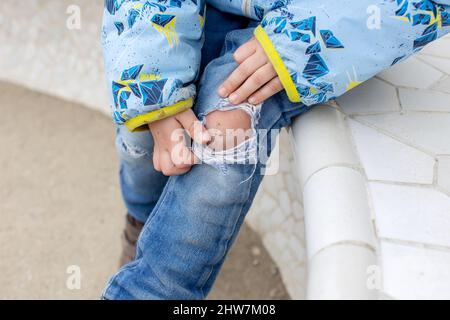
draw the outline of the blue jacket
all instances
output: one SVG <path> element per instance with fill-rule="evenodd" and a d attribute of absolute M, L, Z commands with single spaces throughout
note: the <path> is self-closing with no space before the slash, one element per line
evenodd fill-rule
<path fill-rule="evenodd" d="M 310 105 L 321 103 L 341 95 L 380 72 L 420 50 L 426 45 L 450 31 L 450 0 L 225 0 L 207 0 L 209 4 L 220 10 L 246 16 L 261 22 L 255 30 L 255 36 L 263 47 L 277 72 L 290 100 Z M 115 121 L 133 131 L 151 122 L 176 114 L 192 106 L 196 91 L 194 83 L 197 77 L 200 63 L 205 11 L 205 0 L 105 0 L 105 7 L 102 38 L 104 50 L 106 73 L 111 95 L 112 114 Z"/>

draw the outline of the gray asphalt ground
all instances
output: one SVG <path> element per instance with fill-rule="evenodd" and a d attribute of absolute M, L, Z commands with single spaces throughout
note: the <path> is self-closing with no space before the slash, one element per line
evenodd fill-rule
<path fill-rule="evenodd" d="M 117 160 L 113 140 L 113 127 L 109 119 L 101 114 L 71 103 L 10 84 L 0 82 L 0 277 L 0 299 L 97 299 L 106 281 L 115 272 L 120 249 L 120 236 L 125 212 L 121 201 L 117 178 Z M 276 267 L 264 248 L 258 236 L 248 228 L 244 227 L 229 257 L 209 298 L 216 299 L 289 299 Z M 79 271 L 81 276 L 80 289 L 70 276 Z"/>

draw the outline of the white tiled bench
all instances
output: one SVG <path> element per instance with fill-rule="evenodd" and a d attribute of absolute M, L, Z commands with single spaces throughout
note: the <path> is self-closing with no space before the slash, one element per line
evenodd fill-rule
<path fill-rule="evenodd" d="M 446 37 L 425 48 L 421 53 L 390 69 L 338 99 L 335 105 L 319 106 L 309 113 L 297 119 L 292 129 L 292 135 L 297 162 L 289 164 L 296 167 L 300 184 L 296 190 L 286 185 L 279 190 L 289 189 L 292 198 L 302 199 L 300 209 L 285 216 L 302 218 L 293 234 L 303 239 L 303 224 L 306 228 L 306 249 L 298 247 L 294 254 L 285 255 L 283 245 L 289 237 L 290 223 L 277 222 L 275 230 L 261 231 L 280 235 L 276 237 L 267 237 L 267 246 L 278 258 L 285 280 L 293 297 L 324 298 L 394 298 L 404 299 L 427 298 L 450 299 L 450 56 L 450 38 Z M 295 279 L 289 264 L 302 266 L 298 270 L 305 278 Z M 281 178 L 267 177 L 262 189 L 264 194 L 268 185 Z M 259 218 L 261 220 L 278 213 L 272 210 Z M 274 216 L 269 220 L 278 221 Z"/>

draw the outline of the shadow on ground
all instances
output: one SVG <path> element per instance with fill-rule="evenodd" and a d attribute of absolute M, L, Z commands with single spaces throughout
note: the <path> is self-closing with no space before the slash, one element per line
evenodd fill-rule
<path fill-rule="evenodd" d="M 120 248 L 120 236 L 124 212 L 116 179 L 117 163 L 113 140 L 114 130 L 110 120 L 101 114 L 64 101 L 9 84 L 0 82 L 0 144 L 2 148 L 0 155 L 0 211 L 1 215 L 0 232 L 0 299 L 97 299 L 108 277 L 115 271 Z M 254 299 L 289 298 L 279 276 L 276 266 L 262 246 L 260 238 L 248 228 L 244 227 L 229 257 L 209 298 L 216 299 Z M 71 265 L 81 270 L 81 288 L 73 290 L 66 287 Z"/>

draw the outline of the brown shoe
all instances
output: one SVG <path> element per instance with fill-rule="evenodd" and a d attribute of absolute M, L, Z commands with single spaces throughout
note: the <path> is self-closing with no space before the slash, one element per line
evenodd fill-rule
<path fill-rule="evenodd" d="M 130 262 L 134 259 L 136 251 L 136 244 L 139 236 L 144 225 L 145 224 L 137 220 L 133 217 L 127 213 L 125 227 L 122 236 L 122 252 L 119 263 L 119 268 L 126 264 Z"/>

